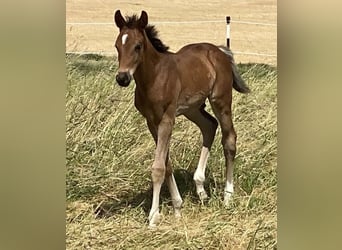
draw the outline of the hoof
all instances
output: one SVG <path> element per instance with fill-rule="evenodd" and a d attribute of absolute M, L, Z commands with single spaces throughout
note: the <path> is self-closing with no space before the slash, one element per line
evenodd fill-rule
<path fill-rule="evenodd" d="M 208 196 L 206 192 L 204 191 L 202 191 L 198 193 L 198 195 L 200 199 L 202 202 L 207 199 L 208 199 Z"/>
<path fill-rule="evenodd" d="M 231 199 L 232 201 L 232 197 L 233 193 L 231 192 L 230 192 L 225 191 L 224 194 L 224 204 L 227 208 L 230 204 Z"/>
<path fill-rule="evenodd" d="M 174 210 L 175 216 L 175 218 L 178 219 L 182 217 L 181 214 L 181 210 L 180 209 L 176 209 Z"/>
<path fill-rule="evenodd" d="M 151 215 L 149 217 L 149 228 L 155 228 L 160 222 L 161 218 L 161 214 L 157 211 L 155 212 Z"/>

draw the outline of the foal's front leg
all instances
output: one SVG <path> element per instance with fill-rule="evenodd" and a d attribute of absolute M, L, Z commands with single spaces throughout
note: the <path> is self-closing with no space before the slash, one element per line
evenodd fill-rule
<path fill-rule="evenodd" d="M 166 158 L 165 165 L 166 163 L 165 180 L 166 182 L 171 196 L 175 214 L 176 217 L 181 217 L 181 210 L 182 202 L 183 202 L 181 197 L 174 177 L 173 172 L 172 166 L 169 157 L 169 153 L 168 151 Z M 157 146 L 158 139 L 157 130 L 157 128 L 154 124 L 148 121 L 147 124 L 150 131 Z"/>
<path fill-rule="evenodd" d="M 149 215 L 149 226 L 153 227 L 157 225 L 160 219 L 159 208 L 159 200 L 161 187 L 163 183 L 165 178 L 166 166 L 165 162 L 166 162 L 167 155 L 172 129 L 174 122 L 174 116 L 164 113 L 163 117 L 158 125 L 156 125 L 157 129 L 157 145 L 155 153 L 155 158 L 152 167 L 153 196 L 152 202 L 152 206 Z"/>

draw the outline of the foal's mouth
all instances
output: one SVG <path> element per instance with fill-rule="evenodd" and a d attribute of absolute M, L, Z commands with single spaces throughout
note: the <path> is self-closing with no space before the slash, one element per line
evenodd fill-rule
<path fill-rule="evenodd" d="M 119 72 L 116 76 L 116 81 L 119 85 L 123 87 L 127 87 L 130 83 L 132 79 L 132 76 L 128 73 L 130 72 Z"/>

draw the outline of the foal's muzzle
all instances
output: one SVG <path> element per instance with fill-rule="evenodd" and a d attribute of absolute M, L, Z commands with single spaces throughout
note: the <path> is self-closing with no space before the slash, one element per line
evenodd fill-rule
<path fill-rule="evenodd" d="M 116 76 L 116 80 L 119 85 L 123 87 L 127 87 L 132 79 L 131 75 L 127 72 L 119 72 Z"/>

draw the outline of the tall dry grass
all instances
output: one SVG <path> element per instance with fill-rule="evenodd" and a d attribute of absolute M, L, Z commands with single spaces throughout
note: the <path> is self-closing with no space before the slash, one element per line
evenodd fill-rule
<path fill-rule="evenodd" d="M 91 55 L 82 56 L 66 55 L 67 77 L 66 107 L 67 179 L 66 243 L 68 249 L 276 249 L 277 208 L 276 204 L 277 178 L 276 174 L 277 156 L 277 69 L 266 65 L 254 64 L 238 65 L 240 72 L 252 90 L 251 94 L 243 95 L 234 91 L 233 102 L 234 125 L 238 136 L 234 175 L 235 191 L 233 200 L 229 208 L 225 208 L 222 203 L 224 183 L 224 159 L 220 142 L 221 135 L 218 130 L 211 152 L 206 173 L 206 189 L 210 197 L 204 205 L 199 202 L 192 179 L 192 175 L 198 162 L 201 148 L 201 135 L 196 126 L 182 117 L 177 118 L 171 142 L 171 158 L 175 171 L 175 177 L 184 201 L 181 220 L 175 220 L 167 188 L 163 187 L 161 199 L 162 224 L 155 230 L 148 230 L 147 217 L 151 203 L 151 192 L 150 169 L 153 159 L 154 143 L 142 117 L 133 106 L 134 83 L 127 88 L 120 88 L 114 81 L 116 65 L 114 58 Z"/>

